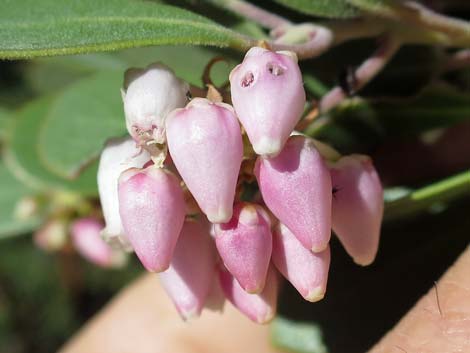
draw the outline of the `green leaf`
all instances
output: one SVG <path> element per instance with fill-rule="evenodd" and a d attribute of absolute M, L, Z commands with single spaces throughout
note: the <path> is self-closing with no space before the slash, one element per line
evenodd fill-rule
<path fill-rule="evenodd" d="M 149 64 L 158 61 L 164 63 L 172 68 L 179 77 L 194 85 L 202 86 L 202 72 L 209 61 L 216 56 L 221 56 L 222 53 L 211 48 L 178 46 L 158 46 L 154 47 L 137 48 L 111 53 L 98 53 L 81 55 L 63 56 L 36 59 L 28 66 L 26 78 L 35 91 L 41 94 L 54 92 L 83 77 L 101 71 L 120 70 L 123 76 L 124 71 L 130 67 L 145 67 Z M 222 62 L 212 67 L 211 77 L 216 85 L 223 84 L 228 78 L 230 70 L 238 63 L 227 58 L 227 62 Z M 191 59 L 191 65 L 187 65 L 189 55 Z"/>
<path fill-rule="evenodd" d="M 127 67 L 126 63 L 114 53 L 96 53 L 90 54 L 63 56 L 40 58 L 30 61 L 26 69 L 25 78 L 34 91 L 39 95 L 57 92 L 77 80 L 101 70 L 121 70 L 124 72 Z"/>
<path fill-rule="evenodd" d="M 350 5 L 360 9 L 365 12 L 369 12 L 375 14 L 390 16 L 394 16 L 393 8 L 388 0 L 344 0 Z"/>
<path fill-rule="evenodd" d="M 385 204 L 385 220 L 391 220 L 429 210 L 436 205 L 442 206 L 443 203 L 447 203 L 455 199 L 470 196 L 470 171 L 467 170 L 460 173 L 415 190 L 412 190 L 403 196 Z M 441 210 L 441 206 L 437 209 Z"/>
<path fill-rule="evenodd" d="M 373 100 L 354 98 L 346 100 L 337 108 L 310 126 L 305 133 L 310 136 L 327 141 L 344 153 L 353 153 L 359 151 L 365 151 L 381 143 L 385 137 L 415 135 L 441 128 L 446 128 L 470 120 L 470 94 L 457 91 L 448 85 L 436 84 L 426 88 L 417 96 L 406 98 L 385 98 Z"/>
<path fill-rule="evenodd" d="M 317 78 L 311 74 L 303 74 L 303 79 L 306 90 L 313 94 L 315 97 L 320 98 L 327 93 L 329 89 Z"/>
<path fill-rule="evenodd" d="M 96 179 L 97 165 L 96 163 L 85 170 L 77 179 L 72 181 L 61 178 L 47 169 L 45 165 L 41 163 L 38 152 L 39 151 L 38 136 L 45 117 L 46 117 L 53 99 L 52 97 L 43 97 L 29 103 L 16 114 L 14 123 L 8 137 L 8 141 L 4 155 L 6 164 L 15 176 L 24 183 L 33 188 L 40 191 L 51 191 L 59 189 L 78 192 L 88 195 L 97 195 Z"/>
<path fill-rule="evenodd" d="M 348 18 L 360 16 L 360 11 L 356 8 L 350 5 L 347 0 L 274 0 L 277 2 L 305 14 L 316 16 L 334 18 Z"/>
<path fill-rule="evenodd" d="M 126 134 L 125 122 L 121 98 L 119 90 L 122 85 L 122 76 L 125 68 L 131 63 L 139 67 L 143 67 L 156 60 L 161 61 L 175 70 L 176 74 L 194 84 L 201 85 L 201 77 L 205 66 L 217 54 L 212 51 L 208 51 L 201 48 L 173 47 L 160 48 L 144 48 L 123 53 L 114 54 L 116 61 L 121 63 L 122 71 L 99 72 L 78 80 L 64 89 L 60 95 L 53 101 L 41 128 L 39 140 L 39 156 L 47 168 L 63 178 L 74 178 L 81 169 L 92 159 L 98 156 L 106 140 L 112 137 Z M 216 64 L 211 71 L 211 77 L 217 85 L 226 82 L 231 68 L 236 65 L 234 61 Z M 65 67 L 75 62 L 74 58 L 50 58 L 53 65 Z M 99 63 L 95 71 L 101 69 L 101 62 L 110 60 L 92 60 Z M 48 59 L 41 59 L 42 64 L 47 66 Z M 191 65 L 187 64 L 187 56 L 191 56 Z M 111 54 L 94 54 L 94 55 L 111 56 Z"/>
<path fill-rule="evenodd" d="M 0 14 L 0 57 L 9 59 L 106 51 L 142 46 L 174 44 L 210 45 L 222 47 L 229 47 L 244 51 L 250 46 L 251 42 L 239 34 L 223 27 L 203 17 L 179 8 L 145 1 L 129 0 L 92 0 L 70 1 L 42 0 L 40 4 L 35 0 L 4 0 Z"/>
<path fill-rule="evenodd" d="M 271 325 L 271 338 L 274 345 L 282 349 L 298 353 L 326 353 L 327 349 L 323 341 L 322 332 L 319 326 L 311 323 L 305 323 L 286 319 L 278 316 Z"/>
<path fill-rule="evenodd" d="M 0 238 L 8 237 L 18 234 L 22 234 L 32 230 L 40 224 L 40 217 L 33 217 L 27 220 L 20 220 L 15 217 L 15 209 L 17 204 L 23 197 L 32 195 L 32 191 L 14 177 L 9 171 L 0 159 Z"/>
<path fill-rule="evenodd" d="M 38 146 L 38 153 L 41 160 L 50 170 L 64 178 L 73 179 L 78 175 L 83 167 L 89 163 L 91 159 L 97 158 L 106 140 L 110 137 L 123 135 L 126 131 L 121 98 L 119 90 L 122 84 L 122 76 L 120 72 L 102 72 L 80 80 L 69 87 L 52 102 L 40 127 Z"/>
<path fill-rule="evenodd" d="M 4 139 L 6 135 L 7 125 L 9 121 L 9 112 L 5 109 L 0 107 L 0 140 L 2 140 Z"/>
<path fill-rule="evenodd" d="M 412 134 L 422 132 L 436 128 L 440 128 L 450 126 L 466 120 L 470 119 L 470 94 L 460 92 L 449 86 L 441 84 L 428 87 L 417 96 L 409 99 L 384 100 L 376 102 L 372 105 L 380 122 L 389 134 Z"/>
<path fill-rule="evenodd" d="M 158 61 L 163 63 L 172 68 L 175 72 L 177 76 L 194 85 L 198 86 L 202 86 L 202 74 L 206 65 L 215 57 L 222 56 L 228 60 L 214 65 L 211 71 L 211 77 L 215 84 L 218 85 L 225 83 L 228 79 L 229 74 L 231 70 L 238 62 L 228 59 L 229 55 L 225 52 L 216 51 L 215 49 L 196 47 L 168 46 L 160 46 L 159 47 L 132 49 L 113 54 L 125 62 L 125 68 L 130 66 L 135 67 L 144 67 L 153 62 Z M 188 66 L 188 58 L 191 57 L 191 64 Z"/>

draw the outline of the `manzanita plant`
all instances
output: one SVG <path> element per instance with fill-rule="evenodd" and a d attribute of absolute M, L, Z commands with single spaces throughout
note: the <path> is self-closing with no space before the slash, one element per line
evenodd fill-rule
<path fill-rule="evenodd" d="M 298 288 L 302 296 L 310 301 L 317 301 L 325 295 L 330 255 L 328 250 L 333 216 L 338 234 L 346 249 L 358 264 L 369 265 L 376 255 L 383 212 L 383 190 L 377 174 L 369 157 L 344 156 L 337 161 L 329 161 L 330 154 L 323 156 L 313 140 L 293 130 L 302 116 L 306 101 L 296 54 L 288 51 L 276 53 L 262 47 L 254 47 L 248 51 L 242 64 L 234 68 L 230 75 L 233 106 L 220 102 L 222 95 L 211 85 L 206 98 L 193 98 L 183 109 L 186 93 L 182 88 L 189 86 L 173 75 L 171 70 L 161 64 L 152 64 L 149 70 L 131 70 L 126 73 L 127 90 L 123 97 L 127 128 L 146 158 L 140 167 L 127 169 L 120 174 L 117 188 L 120 219 L 123 227 L 124 242 L 129 242 L 147 270 L 163 273 L 165 288 L 184 318 L 198 314 L 211 286 L 208 276 L 217 281 L 214 262 L 212 271 L 202 264 L 183 265 L 182 253 L 173 261 L 175 246 L 186 247 L 188 229 L 182 230 L 186 213 L 187 222 L 200 222 L 198 236 L 210 239 L 210 230 L 206 223 L 211 221 L 218 254 L 208 254 L 199 260 L 206 264 L 208 257 L 218 258 L 221 284 L 228 299 L 250 318 L 262 324 L 273 318 L 277 293 L 270 281 L 277 281 L 275 267 Z M 102 184 L 100 194 L 105 202 L 116 194 L 116 165 L 100 166 L 100 175 L 114 175 L 114 180 L 107 181 L 114 187 Z M 245 180 L 256 175 L 260 193 L 252 203 L 242 202 Z M 269 312 L 257 312 L 258 306 L 251 307 L 252 296 L 262 295 L 269 285 Z M 272 254 L 274 225 L 278 230 L 276 252 L 267 280 Z M 202 283 L 194 280 L 194 266 L 201 266 Z M 167 274 L 172 261 L 178 268 L 178 276 Z M 195 303 L 185 308 L 187 295 L 194 297 Z M 242 161 L 253 166 L 239 173 Z M 228 286 L 228 275 L 238 282 Z M 134 87 L 143 93 L 131 95 L 131 91 Z M 193 198 L 199 207 L 191 207 Z M 306 258 L 299 266 L 298 258 Z M 168 165 L 176 167 L 172 172 Z M 174 290 L 182 286 L 186 290 Z M 332 162 L 331 170 L 326 166 Z M 243 135 L 238 120 L 243 128 Z"/>
<path fill-rule="evenodd" d="M 3 6 L 0 15 L 0 59 L 22 59 L 69 54 L 88 54 L 65 58 L 38 59 L 28 72 L 37 97 L 14 113 L 0 106 L 0 191 L 0 236 L 32 232 L 35 244 L 44 251 L 68 254 L 73 250 L 92 263 L 105 268 L 123 268 L 134 252 L 144 269 L 155 274 L 184 321 L 202 315 L 204 307 L 221 310 L 226 299 L 250 320 L 264 325 L 274 319 L 283 288 L 288 282 L 306 302 L 317 302 L 332 294 L 327 285 L 338 251 L 334 252 L 337 239 L 351 259 L 349 266 L 369 266 L 384 250 L 380 240 L 384 221 L 410 219 L 417 213 L 436 214 L 470 194 L 470 166 L 468 136 L 468 74 L 470 63 L 470 25 L 465 19 L 446 16 L 460 9 L 458 1 L 449 6 L 437 0 L 427 7 L 421 2 L 385 0 L 288 1 L 276 0 L 268 4 L 238 0 L 159 2 L 120 0 L 67 2 L 22 0 Z M 136 47 L 189 44 L 188 46 L 117 51 Z M 286 348 L 295 351 L 298 347 L 291 341 Z M 60 77 L 59 83 L 43 78 Z M 199 45 L 218 47 L 204 50 Z"/>

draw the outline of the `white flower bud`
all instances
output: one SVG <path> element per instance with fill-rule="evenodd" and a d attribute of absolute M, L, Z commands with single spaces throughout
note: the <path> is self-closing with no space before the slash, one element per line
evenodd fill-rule
<path fill-rule="evenodd" d="M 185 82 L 176 77 L 172 70 L 160 63 L 154 63 L 143 69 L 130 69 L 125 72 L 124 87 L 122 94 L 126 119 L 126 125 L 130 134 L 136 141 L 141 142 L 142 136 L 145 139 L 151 139 L 159 143 L 165 143 L 165 120 L 168 113 L 177 108 L 181 108 L 185 106 L 187 102 L 187 94 L 189 90 L 189 85 Z"/>
<path fill-rule="evenodd" d="M 118 190 L 118 180 L 121 173 L 130 168 L 136 167 L 141 168 L 150 159 L 150 155 L 144 150 L 140 151 L 136 146 L 135 142 L 130 138 L 116 138 L 108 141 L 101 155 L 98 172 L 98 186 L 101 204 L 106 225 L 102 232 L 103 238 L 109 243 L 118 245 L 130 251 L 130 246 L 125 236 L 122 225 L 119 211 Z"/>

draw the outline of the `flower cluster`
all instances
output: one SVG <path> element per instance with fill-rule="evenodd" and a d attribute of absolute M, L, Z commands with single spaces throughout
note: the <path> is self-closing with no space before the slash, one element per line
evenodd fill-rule
<path fill-rule="evenodd" d="M 100 195 L 106 226 L 102 233 L 107 240 L 133 249 L 146 269 L 158 273 L 163 286 L 183 318 L 198 316 L 205 305 L 219 306 L 221 297 L 226 298 L 253 321 L 265 323 L 275 315 L 280 272 L 308 302 L 320 300 L 325 294 L 330 260 L 329 241 L 332 228 L 356 263 L 366 265 L 373 261 L 377 251 L 383 208 L 382 186 L 369 157 L 356 155 L 342 157 L 330 147 L 294 131 L 303 113 L 306 99 L 301 74 L 295 53 L 275 52 L 256 47 L 248 51 L 242 63 L 233 69 L 230 75 L 232 106 L 217 99 L 195 98 L 187 102 L 188 85 L 176 77 L 171 70 L 158 63 L 144 69 L 127 71 L 122 94 L 128 131 L 132 138 L 110 141 L 102 153 L 98 177 Z M 256 181 L 260 190 L 248 200 L 244 193 L 245 184 Z"/>

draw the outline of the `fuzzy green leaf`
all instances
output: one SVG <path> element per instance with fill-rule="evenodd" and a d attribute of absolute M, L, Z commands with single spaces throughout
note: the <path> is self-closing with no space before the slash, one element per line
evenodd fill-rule
<path fill-rule="evenodd" d="M 320 327 L 312 323 L 305 323 L 291 320 L 281 317 L 277 317 L 271 325 L 271 338 L 274 345 L 290 352 L 301 353 L 326 353 L 327 349 L 323 341 L 322 333 Z"/>
<path fill-rule="evenodd" d="M 220 52 L 212 48 L 177 46 L 156 46 L 130 49 L 112 53 L 100 53 L 42 58 L 37 59 L 31 62 L 27 69 L 26 79 L 36 92 L 42 94 L 57 91 L 83 77 L 101 71 L 119 70 L 122 77 L 125 70 L 130 67 L 145 67 L 151 63 L 158 61 L 170 66 L 175 72 L 177 76 L 194 85 L 202 86 L 202 72 L 211 59 L 217 56 L 221 56 Z M 226 82 L 231 69 L 237 64 L 234 60 L 228 60 L 215 65 L 211 70 L 211 77 L 216 85 L 221 85 Z M 187 65 L 189 55 L 191 59 L 191 65 Z M 115 90 L 106 94 L 116 94 Z"/>
<path fill-rule="evenodd" d="M 44 191 L 50 191 L 59 189 L 69 191 L 82 193 L 85 195 L 97 195 L 96 179 L 97 167 L 96 163 L 85 170 L 77 179 L 72 181 L 61 178 L 52 172 L 42 163 L 39 157 L 39 145 L 38 140 L 42 125 L 49 111 L 53 98 L 51 97 L 44 97 L 29 103 L 15 115 L 15 121 L 9 133 L 7 147 L 4 154 L 6 164 L 14 175 L 20 180 L 35 190 Z"/>
<path fill-rule="evenodd" d="M 304 14 L 323 17 L 334 18 L 348 18 L 360 16 L 360 11 L 356 8 L 350 5 L 347 0 L 274 0 L 277 2 Z"/>
<path fill-rule="evenodd" d="M 466 93 L 462 93 L 449 86 L 443 85 L 435 85 L 427 88 L 421 92 L 418 96 L 408 99 L 398 99 L 394 101 L 379 101 L 372 105 L 377 115 L 378 119 L 388 133 L 393 134 L 407 134 L 423 132 L 428 130 L 450 126 L 466 120 L 470 119 L 470 95 Z"/>
<path fill-rule="evenodd" d="M 15 217 L 15 209 L 17 204 L 21 199 L 23 197 L 31 195 L 32 191 L 14 177 L 5 166 L 3 162 L 0 159 L 0 238 L 2 238 L 24 233 L 32 230 L 39 224 L 40 220 L 38 217 L 32 217 L 26 220 L 20 220 Z"/>
<path fill-rule="evenodd" d="M 357 8 L 366 13 L 373 15 L 378 15 L 391 18 L 398 18 L 397 14 L 395 13 L 394 6 L 397 3 L 393 0 L 344 0 L 349 4 Z"/>
<path fill-rule="evenodd" d="M 7 124 L 9 121 L 9 112 L 5 109 L 0 107 L 0 140 L 3 140 L 5 137 L 6 136 Z"/>
<path fill-rule="evenodd" d="M 470 196 L 470 171 L 467 170 L 460 173 L 438 181 L 415 190 L 411 190 L 400 197 L 385 204 L 385 220 L 393 220 L 402 217 L 407 216 L 429 210 L 432 210 L 432 206 L 441 205 L 456 199 Z"/>
<path fill-rule="evenodd" d="M 112 137 L 124 135 L 126 131 L 123 107 L 119 90 L 122 85 L 122 78 L 125 67 L 131 66 L 144 67 L 153 61 L 160 61 L 171 66 L 177 75 L 194 84 L 198 85 L 202 84 L 201 76 L 205 66 L 217 53 L 200 48 L 177 47 L 155 48 L 143 48 L 112 55 L 123 69 L 118 71 L 99 72 L 79 80 L 65 88 L 59 96 L 55 99 L 41 128 L 39 144 L 39 154 L 42 161 L 47 167 L 58 175 L 67 178 L 73 178 L 82 167 L 92 159 L 98 156 L 106 140 Z M 230 70 L 236 63 L 230 62 L 217 64 L 211 71 L 211 77 L 218 84 L 222 84 L 227 78 Z M 42 66 L 49 66 L 48 59 L 57 67 L 63 67 L 75 62 L 77 58 L 86 59 L 85 55 L 77 57 L 41 59 Z M 101 60 L 98 60 L 98 67 L 88 66 L 89 71 L 99 70 Z M 192 58 L 192 65 L 187 65 L 187 56 Z M 104 53 L 92 56 L 112 56 Z M 44 86 L 43 82 L 36 86 Z"/>
<path fill-rule="evenodd" d="M 155 45 L 172 44 L 210 45 L 222 47 L 230 47 L 241 50 L 246 50 L 250 44 L 244 37 L 203 17 L 177 7 L 144 1 L 132 0 L 91 0 L 69 1 L 44 0 L 39 3 L 34 0 L 4 0 L 0 14 L 0 58 L 24 58 L 116 50 L 126 48 Z"/>
<path fill-rule="evenodd" d="M 119 90 L 122 84 L 122 75 L 118 70 L 111 72 L 102 72 L 83 79 L 70 86 L 52 102 L 41 126 L 38 143 L 39 150 L 38 155 L 46 167 L 61 177 L 72 179 L 78 175 L 83 167 L 89 163 L 91 159 L 97 158 L 106 140 L 110 137 L 123 135 L 126 131 L 121 98 Z"/>

